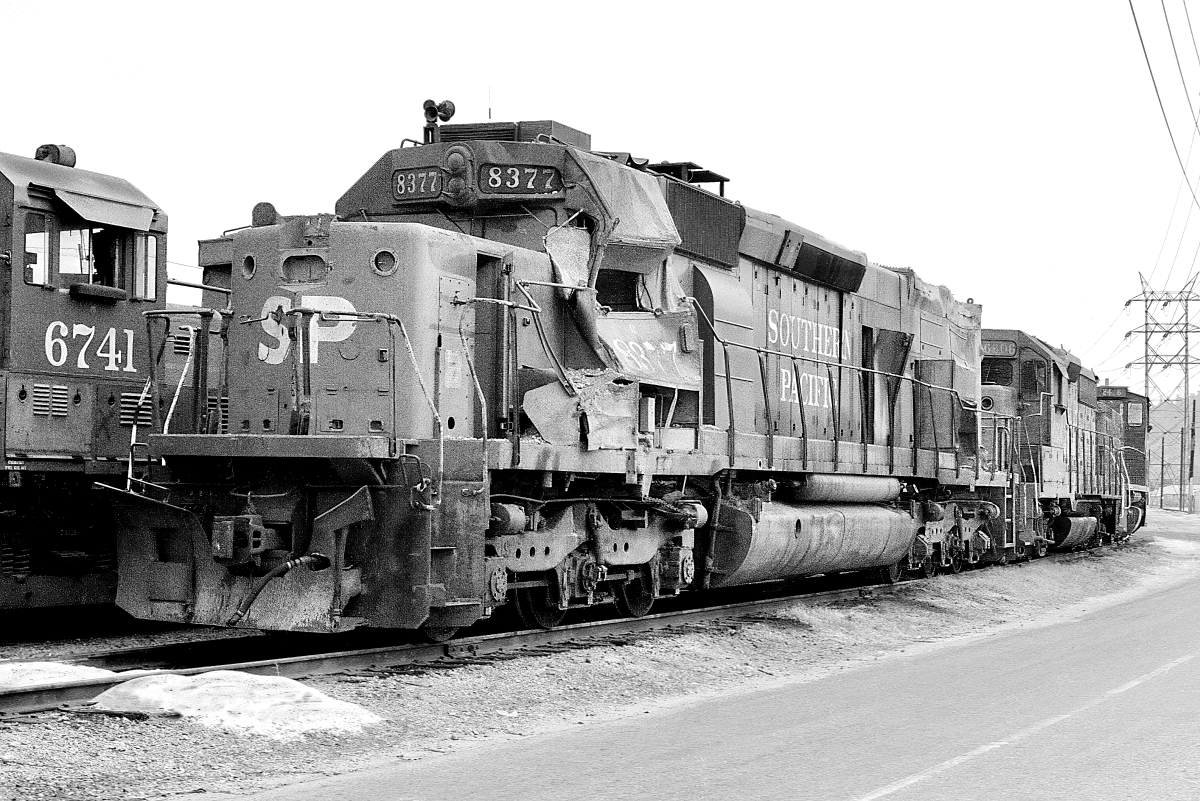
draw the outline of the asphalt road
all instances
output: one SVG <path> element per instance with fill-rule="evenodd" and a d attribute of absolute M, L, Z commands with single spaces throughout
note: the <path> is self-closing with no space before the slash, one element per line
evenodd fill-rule
<path fill-rule="evenodd" d="M 697 703 L 647 715 L 510 742 L 486 744 L 437 759 L 391 766 L 284 788 L 257 797 L 265 799 L 369 799 L 380 801 L 448 799 L 817 799 L 835 801 L 942 799 L 1200 799 L 1200 577 L 1070 621 L 973 640 L 919 654 L 884 660 L 815 681 Z M 1013 616 L 1028 614 L 1014 601 Z"/>

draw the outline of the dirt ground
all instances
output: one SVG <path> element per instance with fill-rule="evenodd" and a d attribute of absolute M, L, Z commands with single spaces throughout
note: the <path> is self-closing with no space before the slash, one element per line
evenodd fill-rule
<path fill-rule="evenodd" d="M 250 795 L 259 790 L 390 761 L 432 759 L 461 748 L 486 750 L 488 743 L 633 715 L 652 714 L 671 705 L 701 703 L 708 697 L 752 691 L 774 683 L 807 681 L 914 650 L 946 647 L 971 637 L 992 636 L 1015 627 L 1048 625 L 1197 575 L 1200 565 L 1200 519 L 1158 511 L 1153 522 L 1125 547 L 1070 561 L 1042 561 L 936 577 L 884 598 L 815 606 L 797 604 L 753 623 L 700 625 L 685 632 L 635 638 L 624 646 L 607 645 L 419 675 L 343 676 L 314 679 L 308 684 L 332 697 L 363 706 L 384 719 L 358 733 L 322 733 L 290 738 L 243 734 L 182 719 L 153 719 L 143 722 L 100 716 L 57 713 L 40 715 L 25 723 L 0 721 L 0 799 L 158 799 L 196 793 Z M 54 649 L 41 647 L 36 657 L 52 659 Z"/>

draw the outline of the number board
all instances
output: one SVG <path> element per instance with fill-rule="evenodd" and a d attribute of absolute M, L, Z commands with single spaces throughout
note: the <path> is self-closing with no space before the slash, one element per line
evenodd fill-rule
<path fill-rule="evenodd" d="M 397 170 L 393 173 L 393 195 L 396 200 L 420 200 L 436 198 L 442 193 L 443 183 L 441 172 L 437 167 L 426 167 L 424 168 L 409 168 Z"/>
<path fill-rule="evenodd" d="M 560 171 L 556 168 L 537 165 L 510 165 L 482 164 L 479 173 L 479 187 L 482 192 L 493 194 L 551 194 L 561 192 L 563 187 Z"/>
<path fill-rule="evenodd" d="M 982 355 L 989 356 L 1012 357 L 1016 355 L 1016 343 L 1012 341 L 994 340 L 984 340 L 981 344 Z"/>

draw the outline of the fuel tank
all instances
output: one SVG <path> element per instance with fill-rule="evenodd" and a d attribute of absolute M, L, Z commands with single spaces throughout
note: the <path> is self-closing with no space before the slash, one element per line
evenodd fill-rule
<path fill-rule="evenodd" d="M 1085 545 L 1096 535 L 1098 524 L 1096 517 L 1086 516 L 1076 516 L 1063 514 L 1053 519 L 1050 525 L 1050 530 L 1053 536 L 1055 550 L 1068 550 Z"/>
<path fill-rule="evenodd" d="M 906 555 L 917 534 L 917 524 L 908 513 L 881 506 L 862 504 L 796 504 L 777 502 L 763 504 L 757 518 L 748 510 L 730 505 L 722 508 L 720 514 L 721 529 L 715 535 L 712 586 L 728 586 L 831 572 L 862 570 L 894 564 Z"/>

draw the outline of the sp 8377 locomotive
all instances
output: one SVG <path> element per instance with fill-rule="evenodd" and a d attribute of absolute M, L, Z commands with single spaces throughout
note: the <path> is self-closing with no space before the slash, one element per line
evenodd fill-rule
<path fill-rule="evenodd" d="M 125 180 L 74 168 L 76 154 L 65 146 L 48 145 L 39 148 L 35 159 L 0 153 L 0 265 L 4 284 L 0 299 L 0 395 L 3 399 L 0 451 L 5 478 L 0 489 L 0 609 L 111 602 L 116 581 L 113 531 L 106 505 L 89 490 L 95 480 L 126 481 L 133 427 L 150 424 L 145 310 L 161 308 L 165 281 L 167 218 L 158 205 Z"/>
<path fill-rule="evenodd" d="M 644 615 L 656 599 L 685 592 L 840 571 L 878 571 L 884 578 L 1012 558 L 1128 532 L 1128 488 L 1115 444 L 1102 453 L 1033 437 L 1034 417 L 1070 409 L 1069 430 L 1055 424 L 1038 437 L 1095 429 L 1095 408 L 1081 401 L 1072 370 L 1051 403 L 1033 411 L 1023 396 L 989 408 L 981 400 L 981 307 L 902 269 L 890 269 L 780 217 L 725 200 L 724 177 L 688 162 L 649 163 L 624 153 L 593 152 L 588 135 L 551 121 L 438 126 L 448 109 L 429 102 L 424 142 L 385 153 L 336 204 L 335 214 L 281 217 L 269 203 L 256 206 L 250 226 L 208 243 L 208 268 L 230 274 L 232 301 L 224 340 L 229 432 L 150 436 L 151 451 L 170 469 L 134 491 L 107 489 L 119 523 L 119 604 L 138 618 L 323 633 L 367 626 L 423 630 L 436 639 L 511 605 L 530 626 L 553 627 L 573 608 L 612 602 L 624 615 Z M 1071 480 L 1087 452 L 1086 478 Z"/>

